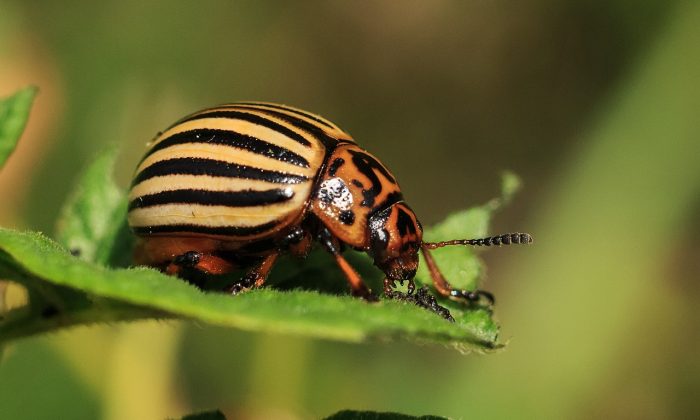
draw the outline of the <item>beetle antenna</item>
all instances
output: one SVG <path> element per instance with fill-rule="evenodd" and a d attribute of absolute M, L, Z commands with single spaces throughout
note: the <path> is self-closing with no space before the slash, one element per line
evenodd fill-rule
<path fill-rule="evenodd" d="M 533 240 L 531 235 L 527 233 L 508 233 L 495 236 L 475 239 L 454 240 L 439 242 L 424 242 L 423 245 L 428 249 L 434 249 L 446 246 L 453 245 L 487 246 L 497 246 L 515 244 L 527 244 L 532 243 Z"/>

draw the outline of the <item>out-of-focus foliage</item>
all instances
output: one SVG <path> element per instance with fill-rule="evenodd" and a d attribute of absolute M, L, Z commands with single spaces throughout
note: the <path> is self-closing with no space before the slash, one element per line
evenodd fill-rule
<path fill-rule="evenodd" d="M 277 101 L 309 109 L 337 122 L 394 171 L 409 203 L 427 226 L 453 212 L 487 200 L 496 188 L 500 170 L 510 168 L 523 177 L 524 193 L 497 215 L 493 231 L 525 230 L 536 236 L 532 247 L 493 250 L 484 256 L 488 288 L 496 292 L 495 316 L 504 326 L 505 351 L 487 357 L 461 356 L 452 351 L 398 342 L 357 345 L 273 334 L 243 333 L 196 323 L 148 322 L 77 329 L 8 346 L 0 366 L 0 418 L 37 413 L 34 417 L 109 418 L 178 418 L 185 414 L 219 407 L 229 418 L 320 418 L 344 409 L 438 415 L 455 418 L 688 418 L 699 412 L 700 383 L 698 298 L 699 208 L 697 100 L 700 96 L 700 5 L 685 1 L 458 1 L 295 2 L 293 8 L 274 2 L 87 2 L 25 2 L 5 0 L 0 7 L 0 97 L 32 82 L 42 89 L 22 143 L 0 176 L 0 194 L 21 189 L 29 194 L 2 203 L 0 224 L 49 231 L 81 168 L 106 144 L 118 142 L 125 153 L 117 162 L 118 185 L 125 186 L 149 138 L 184 114 L 212 104 L 245 99 Z M 20 299 L 9 289 L 10 301 Z"/>
<path fill-rule="evenodd" d="M 32 87 L 28 87 L 16 93 L 11 97 L 0 99 L 0 169 L 14 149 L 19 138 L 25 127 L 34 97 L 36 93 L 36 88 Z"/>
<path fill-rule="evenodd" d="M 81 177 L 77 187 L 64 206 L 58 220 L 57 233 L 57 241 L 65 247 L 73 254 L 85 260 L 105 265 L 123 264 L 129 261 L 133 239 L 129 231 L 125 216 L 127 203 L 125 193 L 114 183 L 112 175 L 119 148 L 114 147 L 99 155 Z"/>

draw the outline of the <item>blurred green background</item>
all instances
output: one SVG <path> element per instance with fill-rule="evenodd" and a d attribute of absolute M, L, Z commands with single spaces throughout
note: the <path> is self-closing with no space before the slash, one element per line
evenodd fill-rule
<path fill-rule="evenodd" d="M 0 369 L 0 418 L 157 419 L 218 407 L 231 418 L 260 419 L 318 418 L 346 408 L 449 416 L 455 418 L 696 418 L 700 410 L 700 317 L 697 312 L 700 281 L 700 1 L 602 1 L 318 1 L 314 2 L 64 1 L 31 2 L 0 0 L 0 96 L 31 83 L 41 89 L 22 143 L 0 176 L 0 225 L 51 232 L 59 208 L 82 167 L 105 145 L 117 142 L 123 149 L 117 175 L 124 187 L 147 141 L 158 131 L 190 111 L 231 100 L 279 101 L 321 114 L 345 128 L 395 172 L 410 203 L 425 225 L 437 222 L 451 212 L 480 203 L 499 193 L 499 171 L 509 168 L 523 177 L 525 191 L 497 217 L 493 231 L 529 231 L 537 240 L 532 247 L 495 250 L 483 254 L 489 268 L 487 287 L 499 297 L 496 312 L 509 347 L 496 355 L 462 355 L 448 349 L 404 343 L 350 345 L 294 337 L 248 333 L 183 322 L 152 322 L 84 327 L 19 342 L 6 350 Z"/>

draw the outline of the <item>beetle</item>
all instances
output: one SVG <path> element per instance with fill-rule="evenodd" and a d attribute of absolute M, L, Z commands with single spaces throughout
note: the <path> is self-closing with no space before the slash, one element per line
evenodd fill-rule
<path fill-rule="evenodd" d="M 246 275 L 225 289 L 232 294 L 262 286 L 279 256 L 284 252 L 305 258 L 315 240 L 330 253 L 348 281 L 353 295 L 372 300 L 376 298 L 341 253 L 347 247 L 367 253 L 385 276 L 384 293 L 394 297 L 395 281 L 408 281 L 408 295 L 414 291 L 414 278 L 422 252 L 437 293 L 454 300 L 477 303 L 482 297 L 493 304 L 493 295 L 483 290 L 460 290 L 452 287 L 441 273 L 430 251 L 448 245 L 484 246 L 532 242 L 531 236 L 525 233 L 513 233 L 484 238 L 431 243 L 422 241 L 423 227 L 404 199 L 397 180 L 381 161 L 358 145 L 351 136 L 327 119 L 293 107 L 266 102 L 238 102 L 205 109 L 184 117 L 156 136 L 136 169 L 129 195 L 128 223 L 139 239 L 135 252 L 135 263 L 156 267 L 169 274 L 187 277 L 189 273 L 220 276 L 241 268 L 247 269 Z"/>

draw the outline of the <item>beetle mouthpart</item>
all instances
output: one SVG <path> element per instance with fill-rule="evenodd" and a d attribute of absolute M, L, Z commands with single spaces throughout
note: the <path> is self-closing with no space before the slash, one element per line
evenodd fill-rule
<path fill-rule="evenodd" d="M 508 233 L 495 236 L 475 239 L 454 240 L 439 242 L 424 242 L 423 245 L 429 249 L 435 249 L 451 245 L 487 246 L 498 246 L 516 244 L 529 244 L 533 242 L 532 236 L 527 233 Z"/>

